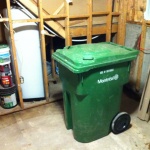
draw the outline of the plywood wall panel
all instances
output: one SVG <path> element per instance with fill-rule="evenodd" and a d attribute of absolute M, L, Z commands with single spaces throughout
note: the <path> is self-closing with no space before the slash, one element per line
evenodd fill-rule
<path fill-rule="evenodd" d="M 106 11 L 107 9 L 107 0 L 93 0 L 93 11 Z"/>
<path fill-rule="evenodd" d="M 64 1 L 65 0 L 42 0 L 43 6 L 44 9 L 51 14 L 52 14 L 61 6 Z M 64 12 L 64 8 L 62 12 L 63 14 Z M 36 2 L 37 2 L 37 0 L 33 0 Z"/>
<path fill-rule="evenodd" d="M 59 23 L 53 20 L 52 20 L 45 21 L 46 24 L 52 28 L 54 28 L 52 29 L 58 33 L 58 34 L 64 38 L 65 38 L 65 34 L 64 29 Z M 38 13 L 37 4 L 36 0 L 25 0 L 27 1 L 23 0 L 19 0 L 20 2 L 32 12 L 36 15 L 38 16 Z M 43 9 L 43 17 L 45 15 L 49 15 L 49 12 L 48 14 L 47 10 L 44 9 L 44 6 Z M 50 4 L 48 5 L 51 7 L 52 7 Z"/>
<path fill-rule="evenodd" d="M 144 12 L 146 8 L 146 4 L 147 0 L 128 0 L 127 17 L 127 21 L 138 22 L 142 22 Z M 74 4 L 70 5 L 70 15 L 85 14 L 87 13 L 87 1 L 75 0 L 73 0 L 73 3 Z M 63 0 L 54 0 L 56 1 L 50 0 L 43 0 L 44 4 L 44 8 L 52 13 L 62 2 L 63 4 Z M 106 11 L 107 9 L 107 1 L 105 0 L 93 0 L 93 11 Z M 104 23 L 106 22 L 106 17 L 100 17 L 102 18 L 94 17 L 93 19 L 93 23 L 95 24 Z M 114 11 L 119 11 L 119 4 L 121 0 L 114 0 Z M 117 23 L 116 19 L 113 21 L 116 21 Z M 53 6 L 53 8 L 50 7 Z M 63 13 L 63 12 L 64 11 L 60 12 Z M 49 5 L 52 4 L 51 6 Z"/>
<path fill-rule="evenodd" d="M 88 6 L 88 4 L 86 0 L 83 1 L 79 0 L 73 0 L 73 1 L 72 5 L 71 3 L 69 8 L 70 10 L 70 15 L 75 15 L 88 14 L 87 4 Z M 65 0 L 43 0 L 43 7 L 48 13 L 53 14 L 61 5 L 64 1 Z M 93 12 L 100 12 L 107 11 L 107 1 L 105 0 L 93 0 Z M 87 25 L 87 23 L 86 19 L 73 19 L 70 21 L 70 25 L 73 26 L 82 26 Z M 106 22 L 106 17 L 104 16 L 97 16 L 93 17 L 93 25 L 100 24 L 105 24 Z M 59 22 L 64 28 L 65 24 L 64 20 L 59 20 L 58 22 Z M 64 9 L 62 9 L 59 13 L 59 14 L 63 14 L 64 13 Z M 117 18 L 113 19 L 114 22 L 117 22 Z M 36 1 L 38 0 L 33 0 Z"/>

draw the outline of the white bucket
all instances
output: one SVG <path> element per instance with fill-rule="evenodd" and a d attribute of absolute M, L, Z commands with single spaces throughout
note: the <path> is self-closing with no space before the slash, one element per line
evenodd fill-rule
<path fill-rule="evenodd" d="M 0 45 L 0 65 L 5 65 L 9 63 L 10 63 L 10 58 L 9 47 L 6 45 Z"/>
<path fill-rule="evenodd" d="M 6 96 L 1 96 L 0 101 L 2 107 L 8 109 L 15 107 L 17 104 L 15 92 L 14 94 Z"/>

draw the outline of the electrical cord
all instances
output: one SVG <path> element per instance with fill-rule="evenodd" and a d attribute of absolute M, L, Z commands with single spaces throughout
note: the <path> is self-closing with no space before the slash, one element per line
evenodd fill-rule
<path fill-rule="evenodd" d="M 140 49 L 138 49 L 139 51 L 145 54 L 148 54 L 149 56 L 150 52 L 145 52 L 145 49 L 144 51 Z"/>
<path fill-rule="evenodd" d="M 150 52 L 144 52 L 146 51 L 150 51 L 150 49 L 147 49 L 141 48 L 141 34 L 140 34 L 137 40 L 137 49 L 141 52 L 148 55 L 150 54 Z"/>

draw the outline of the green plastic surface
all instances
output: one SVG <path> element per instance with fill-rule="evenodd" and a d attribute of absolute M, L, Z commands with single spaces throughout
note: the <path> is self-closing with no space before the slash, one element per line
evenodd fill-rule
<path fill-rule="evenodd" d="M 110 128 L 112 120 L 116 116 L 120 109 L 121 98 L 122 90 L 123 85 L 128 82 L 129 75 L 130 71 L 130 64 L 133 59 L 137 57 L 138 51 L 131 49 L 126 48 L 112 43 L 98 43 L 100 44 L 95 44 L 79 45 L 66 48 L 62 50 L 58 50 L 52 57 L 58 62 L 59 71 L 59 75 L 62 82 L 63 90 L 64 113 L 65 119 L 66 129 L 73 129 L 74 138 L 80 142 L 90 142 L 96 140 L 105 136 L 110 133 Z"/>
<path fill-rule="evenodd" d="M 53 58 L 60 63 L 66 67 L 70 70 L 75 73 L 79 73 L 83 72 L 88 71 L 91 69 L 108 65 L 132 60 L 137 56 L 138 52 L 138 50 L 127 48 L 123 46 L 118 45 L 110 42 L 101 42 L 103 43 L 91 44 L 86 44 L 71 46 L 63 48 L 65 49 L 60 49 L 56 51 L 53 55 Z"/>

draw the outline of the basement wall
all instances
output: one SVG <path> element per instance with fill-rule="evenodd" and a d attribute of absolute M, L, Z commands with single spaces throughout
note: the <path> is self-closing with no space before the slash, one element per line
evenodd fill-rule
<path fill-rule="evenodd" d="M 126 28 L 126 35 L 125 46 L 132 48 L 137 48 L 137 43 L 139 35 L 140 37 L 141 31 L 141 25 L 127 23 Z M 142 70 L 142 74 L 141 78 L 140 87 L 139 93 L 141 94 L 143 90 L 146 80 L 148 74 L 148 70 L 150 65 L 149 66 L 150 62 L 150 54 L 144 54 L 144 58 Z M 135 87 L 137 76 L 138 59 L 137 57 L 137 60 L 133 61 L 132 65 L 130 78 L 130 82 L 133 86 L 134 90 L 135 88 Z M 146 50 L 147 53 L 150 53 L 150 42 L 149 43 L 150 39 L 150 28 L 148 27 L 147 29 L 146 36 L 145 49 L 149 49 L 149 50 Z"/>

